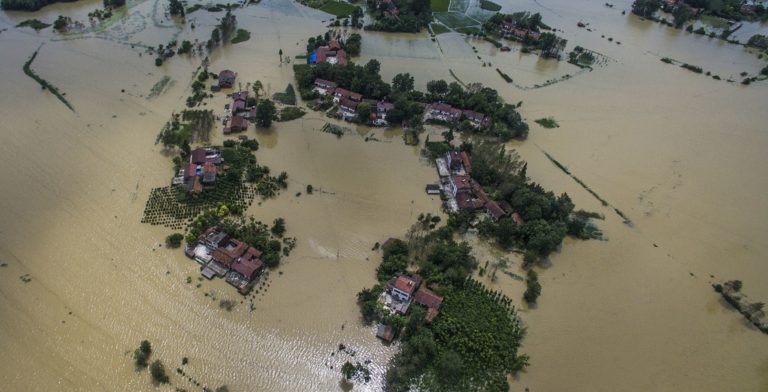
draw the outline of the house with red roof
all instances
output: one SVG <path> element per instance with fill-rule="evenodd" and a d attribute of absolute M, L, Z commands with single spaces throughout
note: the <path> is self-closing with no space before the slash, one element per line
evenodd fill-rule
<path fill-rule="evenodd" d="M 417 276 L 399 275 L 395 279 L 393 283 L 389 285 L 392 295 L 401 301 L 406 302 L 410 301 L 412 296 L 419 286 L 421 282 L 421 278 Z"/>
<path fill-rule="evenodd" d="M 433 322 L 435 318 L 439 313 L 439 309 L 444 299 L 444 298 L 436 294 L 432 291 L 425 287 L 419 288 L 414 297 L 414 301 L 418 304 L 424 306 L 428 309 L 425 319 L 428 323 Z"/>
<path fill-rule="evenodd" d="M 319 94 L 323 95 L 327 95 L 334 92 L 338 85 L 334 82 L 317 78 L 314 83 L 314 90 L 318 92 Z"/>
<path fill-rule="evenodd" d="M 493 200 L 489 200 L 489 201 L 485 203 L 485 207 L 486 211 L 493 221 L 496 222 L 503 218 L 507 216 L 506 212 Z"/>
<path fill-rule="evenodd" d="M 241 132 L 247 130 L 248 126 L 248 122 L 243 116 L 237 115 L 233 115 L 230 121 L 230 125 L 229 127 L 231 132 Z"/>
<path fill-rule="evenodd" d="M 363 98 L 362 94 L 356 93 L 339 87 L 334 90 L 334 102 L 337 103 L 344 99 L 347 99 L 354 102 L 361 102 Z"/>
<path fill-rule="evenodd" d="M 236 78 L 235 72 L 228 70 L 224 70 L 219 73 L 218 78 L 218 84 L 219 88 L 231 88 L 233 85 Z"/>
<path fill-rule="evenodd" d="M 350 120 L 357 117 L 357 110 L 359 103 L 352 100 L 344 98 L 340 100 L 339 106 L 341 110 L 340 111 L 341 116 L 346 120 Z"/>
<path fill-rule="evenodd" d="M 436 102 L 438 103 L 433 103 L 427 106 L 425 113 L 426 120 L 436 120 L 448 122 L 455 122 L 459 120 L 462 114 L 462 109 L 455 108 L 448 104 L 440 102 Z"/>

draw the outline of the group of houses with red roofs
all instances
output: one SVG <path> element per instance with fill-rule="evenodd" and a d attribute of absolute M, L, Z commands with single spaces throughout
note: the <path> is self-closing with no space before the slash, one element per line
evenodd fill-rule
<path fill-rule="evenodd" d="M 325 46 L 321 46 L 315 49 L 307 58 L 309 64 L 328 63 L 334 65 L 344 65 L 348 64 L 347 53 L 341 46 L 337 40 L 333 39 Z"/>
<path fill-rule="evenodd" d="M 515 38 L 521 40 L 527 36 L 531 39 L 535 41 L 539 40 L 542 35 L 538 32 L 533 31 L 527 28 L 521 27 L 513 22 L 507 21 L 502 21 L 498 26 L 498 33 L 506 38 Z"/>
<path fill-rule="evenodd" d="M 511 218 L 518 226 L 525 223 L 520 213 L 514 211 L 510 204 L 505 201 L 493 201 L 476 181 L 471 176 L 471 157 L 467 151 L 454 151 L 447 152 L 445 157 L 435 159 L 441 185 L 429 184 L 426 190 L 428 194 L 442 194 L 446 201 L 446 208 L 451 211 L 485 211 L 490 219 L 496 222 L 502 219 Z"/>
<path fill-rule="evenodd" d="M 439 310 L 444 298 L 438 295 L 424 285 L 422 285 L 422 279 L 420 275 L 397 274 L 387 282 L 385 289 L 379 297 L 379 302 L 388 312 L 404 315 L 408 312 L 412 303 L 425 307 L 427 311 L 425 318 L 426 323 L 432 323 L 439 314 Z M 392 327 L 387 325 L 380 325 L 377 330 L 377 337 L 389 342 L 391 342 L 396 334 Z"/>
<path fill-rule="evenodd" d="M 365 103 L 371 107 L 370 120 L 374 125 L 381 126 L 388 126 L 387 114 L 395 108 L 394 104 L 383 100 L 365 99 L 362 94 L 356 93 L 340 87 L 334 82 L 318 78 L 314 82 L 314 90 L 324 97 L 332 97 L 333 102 L 338 105 L 339 109 L 337 113 L 338 117 L 348 121 L 358 119 L 358 109 L 360 104 Z"/>
<path fill-rule="evenodd" d="M 491 118 L 482 113 L 470 110 L 463 110 L 442 102 L 437 102 L 428 105 L 425 111 L 425 121 L 432 120 L 451 123 L 456 123 L 463 119 L 468 120 L 473 127 L 477 129 L 483 129 L 488 128 L 491 124 Z"/>
<path fill-rule="evenodd" d="M 265 265 L 261 259 L 263 252 L 237 239 L 231 238 L 225 233 L 213 228 L 209 228 L 200 235 L 196 243 L 186 247 L 185 254 L 202 265 L 201 274 L 206 278 L 223 277 L 240 292 L 246 294 L 257 280 Z"/>
<path fill-rule="evenodd" d="M 225 126 L 223 133 L 226 134 L 241 132 L 246 131 L 249 125 L 248 120 L 250 118 L 255 118 L 256 112 L 256 106 L 248 106 L 248 91 L 241 91 L 231 94 L 233 104 L 225 106 L 226 113 L 224 123 L 229 126 Z"/>
<path fill-rule="evenodd" d="M 216 184 L 217 175 L 224 161 L 219 151 L 213 148 L 199 148 L 191 151 L 189 162 L 178 171 L 177 175 L 172 180 L 172 185 L 184 186 L 189 193 L 194 194 L 200 194 L 205 190 L 214 188 Z"/>

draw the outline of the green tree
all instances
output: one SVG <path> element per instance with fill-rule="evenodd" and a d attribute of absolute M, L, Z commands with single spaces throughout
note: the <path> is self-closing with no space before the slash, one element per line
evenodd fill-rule
<path fill-rule="evenodd" d="M 270 230 L 272 234 L 273 234 L 278 237 L 282 237 L 284 234 L 286 230 L 285 225 L 285 220 L 282 218 L 276 218 L 273 222 L 273 224 Z"/>
<path fill-rule="evenodd" d="M 279 49 L 279 58 L 281 65 L 283 61 L 283 59 L 282 61 L 283 53 L 282 49 Z"/>
<path fill-rule="evenodd" d="M 134 351 L 133 356 L 135 361 L 135 365 L 140 368 L 143 368 L 147 366 L 149 357 L 151 354 L 152 350 L 150 342 L 146 340 L 141 342 L 139 347 Z"/>
<path fill-rule="evenodd" d="M 169 378 L 165 370 L 164 366 L 160 360 L 155 360 L 150 366 L 150 373 L 153 380 L 161 384 L 165 384 L 169 382 Z"/>
<path fill-rule="evenodd" d="M 414 78 L 408 73 L 398 73 L 393 79 L 392 86 L 396 92 L 405 93 L 412 91 L 414 88 Z"/>
<path fill-rule="evenodd" d="M 632 12 L 640 16 L 648 18 L 652 17 L 660 8 L 662 4 L 662 0 L 635 0 L 632 6 Z"/>
<path fill-rule="evenodd" d="M 169 0 L 169 11 L 170 15 L 174 16 L 183 17 L 185 16 L 185 11 L 183 3 L 179 0 Z"/>
<path fill-rule="evenodd" d="M 538 280 L 538 275 L 534 270 L 529 270 L 527 276 L 526 282 L 527 284 L 527 288 L 523 296 L 525 301 L 530 304 L 535 304 L 539 295 L 540 297 L 542 287 Z"/>
<path fill-rule="evenodd" d="M 356 368 L 355 367 L 351 362 L 347 361 L 348 362 L 345 362 L 341 369 L 341 372 L 345 379 L 350 380 L 354 377 Z"/>
<path fill-rule="evenodd" d="M 427 83 L 427 89 L 431 94 L 440 95 L 446 94 L 449 90 L 447 81 L 442 80 L 434 80 Z"/>
<path fill-rule="evenodd" d="M 184 235 L 180 233 L 174 233 L 166 237 L 166 246 L 169 248 L 178 248 L 181 244 L 184 238 Z"/>
<path fill-rule="evenodd" d="M 357 110 L 357 114 L 358 118 L 362 123 L 366 123 L 370 122 L 370 116 L 372 112 L 371 104 L 367 103 L 368 102 L 363 102 L 358 105 Z"/>
<path fill-rule="evenodd" d="M 256 124 L 261 127 L 265 128 L 269 128 L 276 113 L 276 109 L 274 104 L 270 99 L 266 99 L 258 103 L 256 113 Z"/>
<path fill-rule="evenodd" d="M 674 9 L 672 13 L 674 20 L 674 25 L 678 28 L 682 27 L 683 25 L 694 17 L 693 10 L 684 4 L 683 5 L 679 5 Z M 691 29 L 692 32 L 692 26 Z"/>

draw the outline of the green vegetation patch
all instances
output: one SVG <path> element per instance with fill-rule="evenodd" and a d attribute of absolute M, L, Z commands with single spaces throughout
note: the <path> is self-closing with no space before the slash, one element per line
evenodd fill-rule
<path fill-rule="evenodd" d="M 231 43 L 234 44 L 247 41 L 250 39 L 250 32 L 246 30 L 242 29 L 237 29 L 237 30 L 234 37 L 232 38 Z"/>
<path fill-rule="evenodd" d="M 203 5 L 201 4 L 196 4 L 192 6 L 191 6 L 186 9 L 186 13 L 187 15 L 192 13 L 203 8 Z"/>
<path fill-rule="evenodd" d="M 305 109 L 293 106 L 288 106 L 280 110 L 279 119 L 280 122 L 290 121 L 296 119 L 303 117 L 306 114 Z"/>
<path fill-rule="evenodd" d="M 43 79 L 38 75 L 31 69 L 31 65 L 34 60 L 39 52 L 39 47 L 23 66 L 23 72 L 28 76 L 36 81 L 43 89 L 47 89 L 49 91 L 53 94 L 72 111 L 75 111 L 73 107 L 59 91 L 57 88 L 44 79 Z"/>
<path fill-rule="evenodd" d="M 701 15 L 700 19 L 702 23 L 712 27 L 721 29 L 725 29 L 729 27 L 728 20 L 716 16 L 708 15 Z"/>
<path fill-rule="evenodd" d="M 435 13 L 434 15 L 436 19 L 445 25 L 452 29 L 458 29 L 466 27 L 480 26 L 478 22 L 468 17 L 462 13 L 447 12 L 445 13 Z"/>
<path fill-rule="evenodd" d="M 161 95 L 171 83 L 171 78 L 168 76 L 163 76 L 159 81 L 154 84 L 147 98 L 152 99 L 157 97 Z"/>
<path fill-rule="evenodd" d="M 496 12 L 501 10 L 502 6 L 489 0 L 480 0 L 480 8 L 486 10 Z"/>
<path fill-rule="evenodd" d="M 30 19 L 22 22 L 16 25 L 16 27 L 30 27 L 38 31 L 46 28 L 52 25 L 40 21 L 36 19 Z"/>
<path fill-rule="evenodd" d="M 535 122 L 543 127 L 549 129 L 556 128 L 560 127 L 556 120 L 552 117 L 545 117 L 547 118 L 542 118 L 535 120 Z"/>
<path fill-rule="evenodd" d="M 512 83 L 513 81 L 513 80 L 510 76 L 503 72 L 498 68 L 496 68 L 496 70 L 501 77 L 508 83 Z"/>
<path fill-rule="evenodd" d="M 319 8 L 320 10 L 338 17 L 348 16 L 352 13 L 355 8 L 354 6 L 348 3 L 334 0 L 329 0 L 331 1 L 326 2 L 323 6 Z"/>
<path fill-rule="evenodd" d="M 450 1 L 451 0 L 430 0 L 430 5 L 433 12 L 447 12 L 449 7 Z"/>
<path fill-rule="evenodd" d="M 294 89 L 293 85 L 289 83 L 285 91 L 273 94 L 272 99 L 277 102 L 287 105 L 296 105 L 297 100 L 296 99 L 295 89 Z"/>
<path fill-rule="evenodd" d="M 436 23 L 431 23 L 430 26 L 433 33 L 437 35 L 449 32 L 451 31 L 449 28 L 442 24 Z"/>

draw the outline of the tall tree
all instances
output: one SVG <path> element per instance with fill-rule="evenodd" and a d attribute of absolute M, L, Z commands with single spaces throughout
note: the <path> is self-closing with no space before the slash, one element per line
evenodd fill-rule
<path fill-rule="evenodd" d="M 414 78 L 408 73 L 398 73 L 393 79 L 392 85 L 395 91 L 405 93 L 412 91 L 414 88 Z"/>
<path fill-rule="evenodd" d="M 256 124 L 261 127 L 266 128 L 270 127 L 274 116 L 276 112 L 275 104 L 269 99 L 265 99 L 257 105 L 256 116 Z"/>

